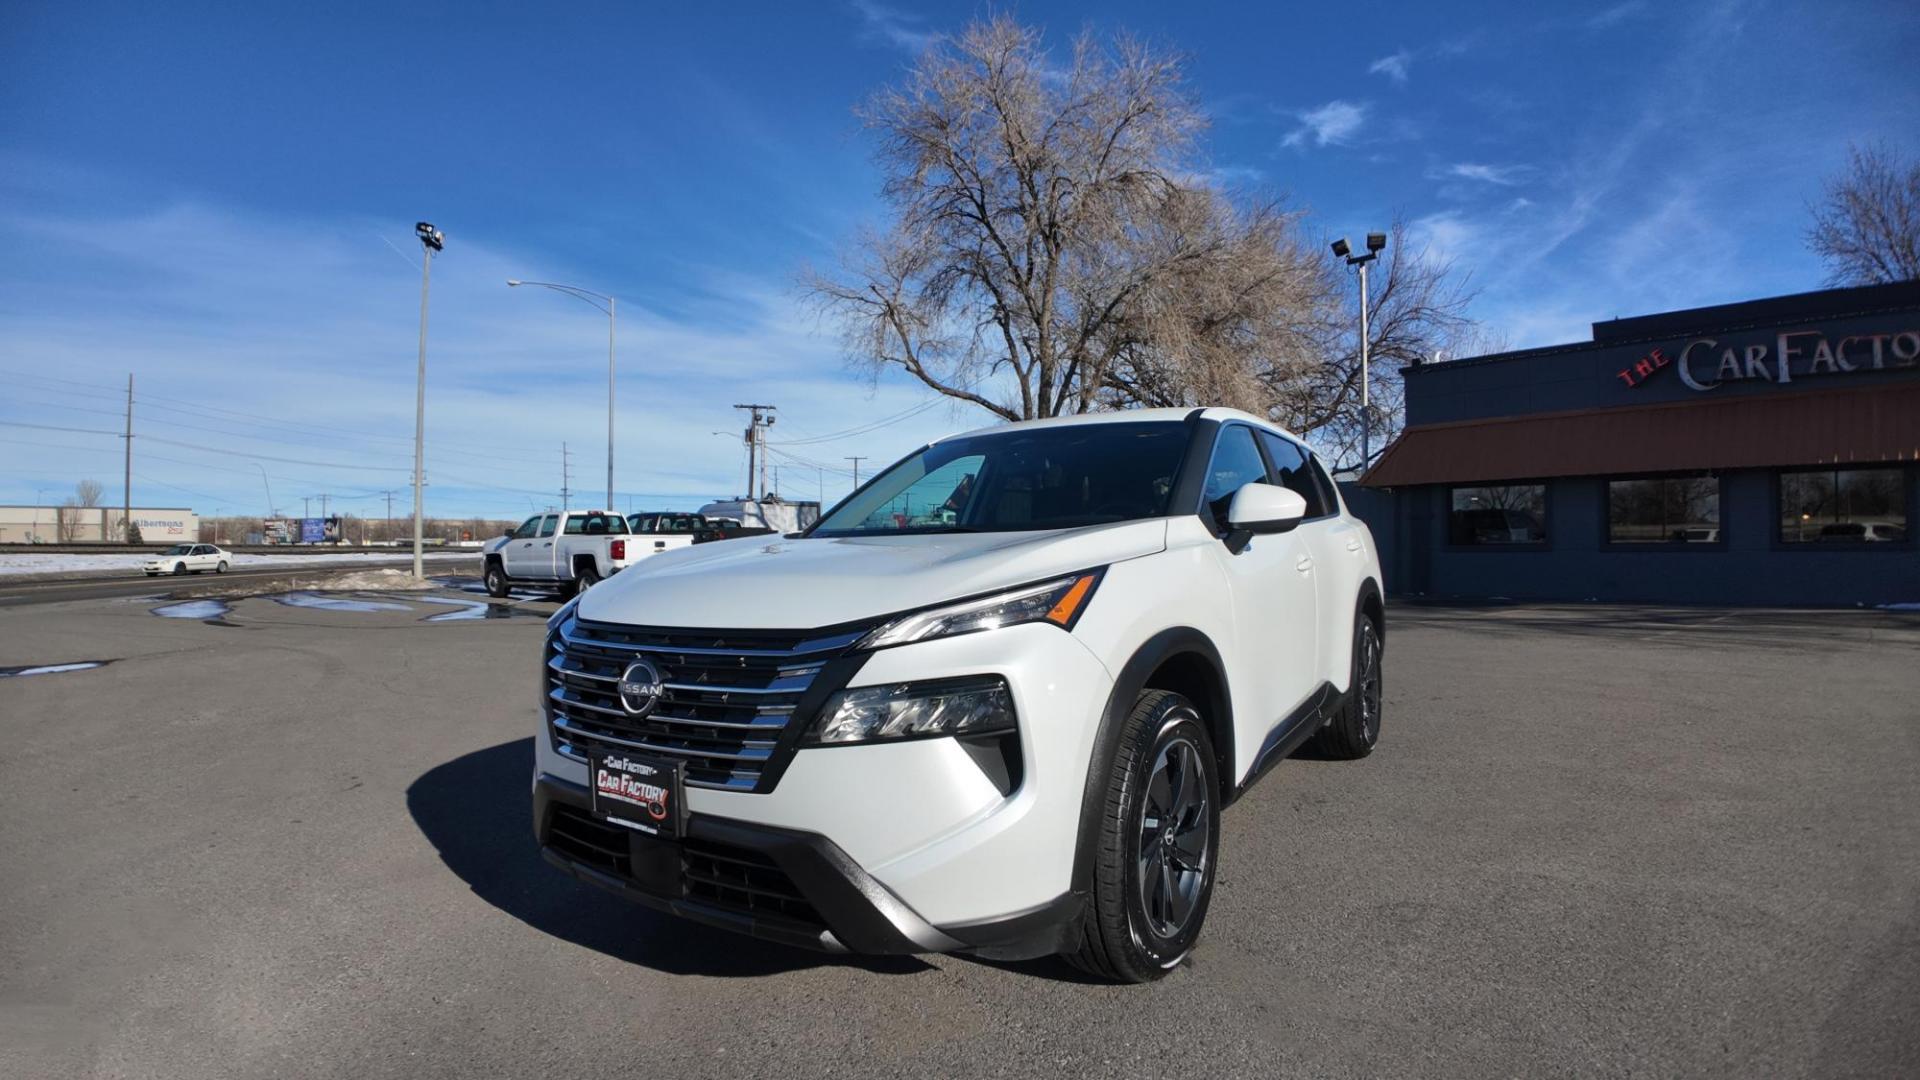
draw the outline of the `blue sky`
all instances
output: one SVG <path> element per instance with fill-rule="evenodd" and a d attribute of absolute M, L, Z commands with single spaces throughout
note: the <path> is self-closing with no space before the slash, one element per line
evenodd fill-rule
<path fill-rule="evenodd" d="M 908 382 L 854 370 L 793 288 L 801 267 L 831 263 L 857 228 L 879 220 L 878 179 L 851 107 L 902 72 L 917 51 L 985 6 L 860 2 L 730 5 L 255 5 L 0 3 L 0 499 L 25 503 L 91 475 L 119 498 L 116 387 L 138 380 L 136 502 L 261 513 L 265 471 L 281 510 L 326 491 L 338 507 L 375 516 L 410 477 L 419 262 L 412 222 L 433 219 L 449 236 L 434 269 L 429 388 L 429 513 L 512 516 L 557 499 L 562 441 L 574 452 L 576 489 L 604 489 L 605 322 L 567 297 L 504 286 L 507 277 L 573 282 L 621 299 L 617 502 L 680 507 L 744 487 L 735 401 L 776 402 L 782 485 L 794 497 L 845 494 L 847 454 L 882 462 L 939 433 L 987 421 Z M 1356 234 L 1400 217 L 1480 288 L 1473 314 L 1516 347 L 1582 338 L 1594 319 L 1817 288 L 1823 273 L 1801 245 L 1806 203 L 1857 140 L 1920 153 L 1920 8 L 1910 3 L 1627 3 L 1608 5 L 1017 4 L 999 8 L 1046 28 L 1056 46 L 1081 29 L 1126 29 L 1188 53 L 1193 90 L 1215 119 L 1205 163 L 1217 184 L 1309 209 L 1316 232 Z"/>

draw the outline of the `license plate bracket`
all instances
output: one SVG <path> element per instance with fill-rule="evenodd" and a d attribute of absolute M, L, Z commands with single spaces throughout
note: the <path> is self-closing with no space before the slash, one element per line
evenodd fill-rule
<path fill-rule="evenodd" d="M 614 750 L 595 750 L 590 753 L 589 772 L 593 816 L 643 834 L 665 839 L 676 839 L 684 834 L 684 762 Z"/>

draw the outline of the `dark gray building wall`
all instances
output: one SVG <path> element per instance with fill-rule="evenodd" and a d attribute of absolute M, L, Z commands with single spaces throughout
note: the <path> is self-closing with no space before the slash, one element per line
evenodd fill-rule
<path fill-rule="evenodd" d="M 1869 605 L 1920 602 L 1920 552 L 1910 543 L 1838 548 L 1815 543 L 1789 544 L 1777 540 L 1776 474 L 1771 469 L 1727 473 L 1721 491 L 1722 545 L 1656 546 L 1607 544 L 1605 478 L 1561 478 L 1547 481 L 1549 542 L 1541 547 L 1452 547 L 1446 540 L 1449 488 L 1440 485 L 1401 489 L 1395 501 L 1350 504 L 1377 534 L 1392 537 L 1392 555 L 1381 551 L 1389 590 L 1400 595 L 1620 602 L 1653 602 L 1720 605 Z M 1908 506 L 1920 506 L 1920 473 L 1908 469 Z"/>

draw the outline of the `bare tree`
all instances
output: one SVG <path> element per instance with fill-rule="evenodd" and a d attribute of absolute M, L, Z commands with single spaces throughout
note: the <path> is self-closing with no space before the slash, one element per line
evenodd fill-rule
<path fill-rule="evenodd" d="M 1003 16 L 969 25 L 959 36 L 924 54 L 902 87 L 878 93 L 860 113 L 880 137 L 885 196 L 896 216 L 889 231 L 864 237 L 839 276 L 808 275 L 807 286 L 826 311 L 840 319 L 852 352 L 878 370 L 896 365 L 941 392 L 1014 420 L 1087 410 L 1116 357 L 1114 325 L 1200 253 L 1178 240 L 1207 233 L 1180 219 L 1198 210 L 1178 182 L 1204 120 L 1182 87 L 1179 59 L 1124 37 L 1104 46 L 1088 34 L 1076 40 L 1066 69 L 1054 68 L 1037 32 Z M 1011 393 L 985 385 L 1002 375 L 1012 381 Z"/>
<path fill-rule="evenodd" d="M 101 505 L 101 501 L 104 491 L 103 487 L 97 480 L 85 479 L 76 484 L 74 499 L 77 506 L 88 508 L 95 508 Z"/>
<path fill-rule="evenodd" d="M 806 274 L 809 293 L 840 324 L 852 355 L 875 371 L 902 369 L 938 391 L 1012 420 L 1143 405 L 1228 404 L 1271 417 L 1301 433 L 1344 437 L 1346 422 L 1358 433 L 1359 373 L 1356 298 L 1317 239 L 1309 239 L 1302 215 L 1273 200 L 1243 206 L 1199 177 L 1197 143 L 1206 122 L 1183 88 L 1180 58 L 1124 37 L 1105 43 L 1085 34 L 1075 41 L 1066 68 L 1054 67 L 1037 31 L 998 16 L 923 54 L 902 87 L 881 92 L 860 113 L 878 136 L 892 227 L 862 237 L 837 274 Z M 1397 366 L 1447 346 L 1466 326 L 1467 292 L 1448 266 L 1408 247 L 1399 228 L 1375 283 L 1373 339 L 1376 431 L 1390 432 L 1398 398 Z"/>
<path fill-rule="evenodd" d="M 1884 144 L 1864 148 L 1850 146 L 1848 166 L 1843 173 L 1828 182 L 1820 202 L 1809 207 L 1813 221 L 1806 235 L 1808 245 L 1829 267 L 1828 284 L 1839 286 L 1876 284 L 1920 279 L 1920 161 L 1900 162 Z"/>

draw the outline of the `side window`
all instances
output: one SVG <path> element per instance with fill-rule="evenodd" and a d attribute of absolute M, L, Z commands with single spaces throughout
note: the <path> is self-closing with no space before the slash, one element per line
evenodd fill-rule
<path fill-rule="evenodd" d="M 535 536 L 541 519 L 537 514 L 523 522 L 512 535 L 516 539 L 530 538 Z"/>
<path fill-rule="evenodd" d="M 1228 511 L 1232 496 L 1246 483 L 1263 482 L 1267 479 L 1266 466 L 1256 445 L 1252 429 L 1242 424 L 1232 424 L 1223 429 L 1216 442 L 1206 479 L 1204 498 L 1212 514 L 1217 529 L 1225 529 Z"/>
<path fill-rule="evenodd" d="M 1309 459 L 1315 478 L 1323 492 L 1329 513 L 1338 513 L 1340 505 L 1337 488 L 1320 459 L 1314 455 L 1310 455 Z"/>
<path fill-rule="evenodd" d="M 553 536 L 558 522 L 558 515 L 548 514 L 541 518 L 537 536 L 543 538 Z"/>
<path fill-rule="evenodd" d="M 1300 494 L 1306 503 L 1306 518 L 1320 517 L 1329 513 L 1328 502 L 1313 473 L 1307 456 L 1297 445 L 1282 437 L 1263 431 L 1260 436 L 1273 466 L 1276 484 Z"/>

